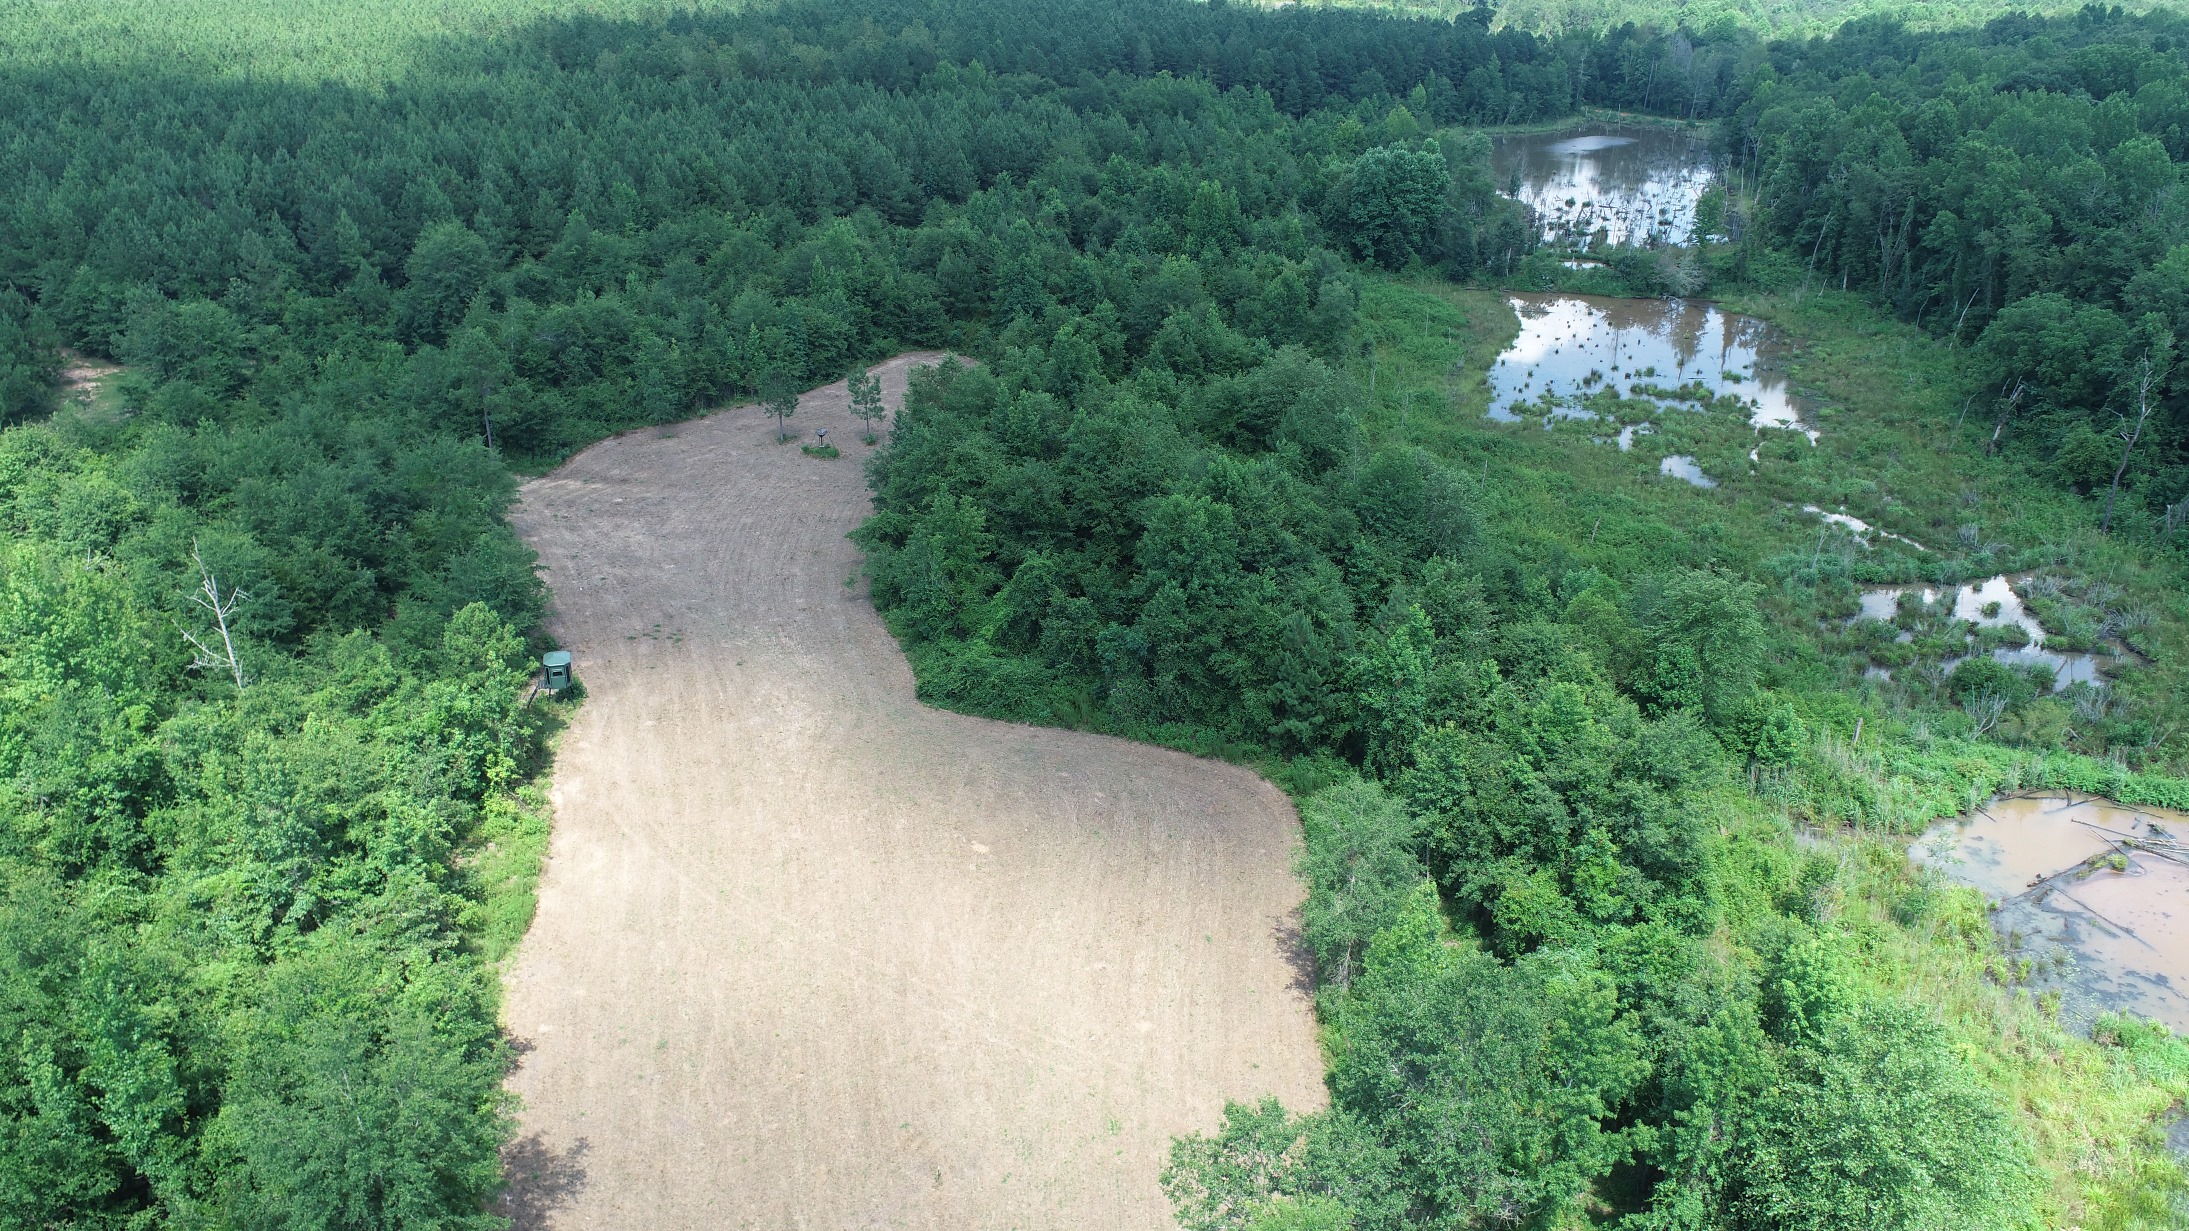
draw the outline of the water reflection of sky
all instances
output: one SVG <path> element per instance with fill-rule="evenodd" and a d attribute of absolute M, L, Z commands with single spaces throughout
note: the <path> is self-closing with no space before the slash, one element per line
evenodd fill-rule
<path fill-rule="evenodd" d="M 1697 301 L 1524 294 L 1509 299 L 1521 322 L 1520 335 L 1490 368 L 1490 417 L 1505 422 L 1535 415 L 1527 407 L 1547 394 L 1555 400 L 1582 397 L 1608 388 L 1633 397 L 1637 386 L 1669 390 L 1699 383 L 1713 396 L 1732 395 L 1748 406 L 1754 425 L 1801 431 L 1814 443 L 1817 434 L 1804 424 L 1785 381 L 1758 368 L 1758 360 L 1778 351 L 1780 340 L 1765 322 Z M 1571 407 L 1544 413 L 1575 414 Z"/>
<path fill-rule="evenodd" d="M 1687 455 L 1668 455 L 1660 460 L 1659 472 L 1666 476 L 1680 479 L 1694 486 L 1708 489 L 1717 487 L 1717 483 L 1700 469 L 1697 459 Z"/>
<path fill-rule="evenodd" d="M 1987 627 L 2019 627 L 2029 640 L 2023 647 L 1997 647 L 1991 656 L 2008 665 L 2045 667 L 2054 673 L 2056 691 L 2078 682 L 2103 683 L 2100 655 L 2045 649 L 2046 632 L 2014 589 L 2014 578 L 2002 575 L 1962 586 L 1955 591 L 1952 618 Z M 1911 588 L 1886 586 L 1861 593 L 1858 618 L 1892 622 L 1897 611 L 1900 596 Z M 1938 589 L 1920 588 L 1914 590 L 1926 604 L 1939 602 L 1943 594 Z M 1942 664 L 1948 671 L 1963 659 L 1955 657 Z M 1985 612 L 1993 603 L 1998 605 L 1995 614 Z"/>
<path fill-rule="evenodd" d="M 1553 133 L 1514 134 L 1493 139 L 1493 167 L 1499 186 L 1536 210 L 1546 242 L 1571 241 L 1584 246 L 1641 242 L 1653 236 L 1667 243 L 1684 244 L 1692 239 L 1697 202 L 1712 178 L 1706 143 L 1678 129 L 1651 125 L 1599 125 Z"/>
<path fill-rule="evenodd" d="M 1871 539 L 1880 538 L 1895 541 L 1920 551 L 1929 551 L 1924 545 L 1908 537 L 1891 532 L 1878 529 L 1863 519 L 1841 512 L 1826 511 L 1813 504 L 1802 505 L 1803 511 L 1820 517 L 1823 521 L 1844 527 L 1866 547 L 1874 545 Z M 1889 619 L 1892 613 L 1889 609 L 1883 618 Z M 1867 611 L 1868 596 L 1863 599 Z"/>

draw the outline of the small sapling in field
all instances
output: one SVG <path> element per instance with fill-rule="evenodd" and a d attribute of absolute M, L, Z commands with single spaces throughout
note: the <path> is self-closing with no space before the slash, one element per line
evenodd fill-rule
<path fill-rule="evenodd" d="M 786 443 L 793 438 L 787 433 L 786 420 L 794 414 L 800 399 L 791 376 L 785 372 L 776 369 L 765 375 L 760 384 L 761 406 L 778 420 L 778 444 Z"/>
<path fill-rule="evenodd" d="M 852 412 L 859 417 L 864 425 L 863 440 L 868 445 L 876 444 L 876 436 L 872 428 L 872 421 L 884 417 L 879 378 L 863 367 L 854 371 L 847 380 Z"/>

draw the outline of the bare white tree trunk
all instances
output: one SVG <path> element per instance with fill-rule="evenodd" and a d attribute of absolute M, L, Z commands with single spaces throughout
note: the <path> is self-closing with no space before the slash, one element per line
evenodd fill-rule
<path fill-rule="evenodd" d="M 2002 694 L 1986 692 L 1970 700 L 1964 707 L 1972 722 L 1972 735 L 1981 736 L 1995 727 L 2007 708 L 2007 700 Z"/>
<path fill-rule="evenodd" d="M 2165 368 L 2148 352 L 2140 362 L 2137 375 L 2138 411 L 2133 422 L 2124 426 L 2118 433 L 2125 443 L 2122 457 L 2111 484 L 2101 524 L 2101 532 L 2109 532 L 2111 519 L 2121 482 L 2151 412 L 2151 393 L 2166 376 Z"/>
<path fill-rule="evenodd" d="M 250 598 L 247 592 L 232 588 L 224 593 L 216 576 L 202 559 L 197 542 L 194 538 L 191 558 L 199 573 L 199 589 L 189 597 L 193 603 L 207 610 L 213 616 L 219 648 L 213 648 L 210 641 L 178 626 L 178 631 L 195 652 L 191 670 L 224 669 L 231 675 L 239 696 L 247 686 L 247 679 L 237 651 L 232 618 Z"/>
<path fill-rule="evenodd" d="M 1985 452 L 1988 457 L 1997 451 L 2005 428 L 2016 407 L 2026 391 L 2026 383 L 2018 379 L 2011 393 L 2002 404 L 1993 432 L 1986 446 Z"/>

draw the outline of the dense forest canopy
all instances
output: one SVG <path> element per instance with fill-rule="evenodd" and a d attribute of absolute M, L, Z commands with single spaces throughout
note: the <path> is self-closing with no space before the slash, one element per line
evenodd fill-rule
<path fill-rule="evenodd" d="M 492 964 L 523 927 L 549 710 L 519 703 L 542 590 L 504 520 L 512 476 L 614 432 L 923 345 L 979 356 L 922 382 L 872 471 L 871 578 L 933 701 L 1284 760 L 1307 785 L 1309 916 L 1331 1058 L 1332 1111 L 1234 1108 L 1220 1137 L 1185 1142 L 1168 1181 L 1188 1227 L 1553 1225 L 1592 1213 L 1637 1226 L 1929 1226 L 2026 1226 L 2057 1210 L 2022 1118 L 1927 1010 L 1863 982 L 1862 956 L 1902 925 L 1967 948 L 1984 929 L 1925 898 L 1860 937 L 1841 925 L 1846 869 L 1726 825 L 1710 792 L 1799 768 L 1821 705 L 1778 676 L 1760 588 L 1700 536 L 1657 538 L 1603 569 L 1500 542 L 1484 516 L 1486 470 L 1365 425 L 1358 365 L 1363 298 L 1392 271 L 1478 281 L 1511 276 L 1536 230 L 1492 180 L 1483 126 L 1551 121 L 1587 105 L 1720 119 L 1749 259 L 1857 290 L 1980 357 L 2004 444 L 2086 488 L 2127 373 L 2181 329 L 2182 22 L 2101 11 L 1934 36 L 1875 21 L 1806 43 L 1638 24 L 1540 38 L 1473 9 L 1450 21 L 1161 0 L 868 0 L 724 12 L 647 6 L 308 6 L 290 33 L 241 5 L 0 9 L 0 486 L 0 1212 L 25 1226 L 489 1227 L 507 1118 Z M 2169 384 L 2126 495 L 2144 522 L 2186 492 L 2179 396 Z M 101 398 L 55 412 L 65 348 L 126 365 Z M 2100 722 L 2090 736 L 2139 769 L 2178 768 L 2181 747 Z M 2112 1037 L 2148 1068 L 2172 1041 L 2126 1023 Z"/>
<path fill-rule="evenodd" d="M 2093 8 L 2071 20 L 2047 23 L 2008 15 L 1973 33 L 1922 36 L 1885 23 L 1853 24 L 1832 39 L 1776 46 L 1771 67 L 1729 103 L 1731 139 L 1755 187 L 1759 220 L 1824 279 L 1867 290 L 1942 338 L 1978 346 L 2002 438 L 2019 438 L 2060 482 L 2085 490 L 2104 487 L 2121 457 L 2115 435 L 2140 363 L 2153 358 L 2165 374 L 2175 339 L 2188 326 L 2189 210 L 2179 164 L 2189 153 L 2189 62 L 2181 52 L 2189 30 L 2176 20 L 2136 20 Z M 2167 505 L 2189 496 L 2180 407 L 2188 372 L 2161 381 L 2171 408 L 2157 416 L 2155 445 L 2133 462 L 2146 504 Z"/>
<path fill-rule="evenodd" d="M 1214 14 L 1312 92 L 1292 114 L 1267 95 L 1132 70 L 1128 13 L 1045 25 L 1107 32 L 1064 79 L 978 63 L 1008 41 L 1005 9 L 908 8 L 869 19 L 817 9 L 636 23 L 583 17 L 425 45 L 402 71 L 369 86 L 219 71 L 225 34 L 243 15 L 200 8 L 180 57 L 152 57 L 112 26 L 83 47 L 11 41 L 4 98 L 9 183 L 0 307 L 9 421 L 37 420 L 52 403 L 61 343 L 128 362 L 111 404 L 9 431 L 0 450 L 7 523 L 0 749 L 9 927 L 0 1194 L 11 1221 L 117 1226 L 157 1218 L 241 1225 L 484 1225 L 505 1121 L 489 966 L 524 917 L 507 884 L 539 837 L 519 784 L 539 767 L 540 710 L 518 707 L 523 642 L 540 609 L 529 557 L 497 516 L 512 490 L 502 457 L 551 457 L 621 427 L 676 417 L 776 375 L 806 381 L 905 343 L 991 348 L 1077 338 L 1081 376 L 1156 348 L 1188 365 L 1238 366 L 1278 346 L 1340 350 L 1354 310 L 1353 238 L 1389 259 L 1472 257 L 1493 239 L 1524 243 L 1519 218 L 1423 146 L 1424 124 L 1312 111 L 1383 62 L 1401 88 L 1432 87 L 1433 59 L 1371 21 L 1337 22 L 1358 71 L 1327 87 L 1299 24 Z M 1332 182 L 1375 146 L 1436 181 L 1364 182 L 1359 221 L 1326 236 L 1318 210 Z M 1479 107 L 1510 108 L 1490 35 L 1477 28 L 1439 35 L 1493 93 Z M 1532 117 L 1570 107 L 1562 93 L 1522 99 Z"/>
<path fill-rule="evenodd" d="M 2056 16 L 2080 10 L 2088 0 L 1492 0 L 1493 24 L 1545 35 L 1603 30 L 1628 22 L 1675 25 L 1717 37 L 1748 30 L 1764 38 L 1830 34 L 1850 20 L 1885 17 L 1918 29 L 1935 30 L 1973 26 L 2006 12 Z M 1410 15 L 1452 19 L 1484 7 L 1478 0 L 1328 0 L 1337 5 Z M 2133 12 L 2180 8 L 2166 0 L 2143 0 L 2119 6 Z"/>

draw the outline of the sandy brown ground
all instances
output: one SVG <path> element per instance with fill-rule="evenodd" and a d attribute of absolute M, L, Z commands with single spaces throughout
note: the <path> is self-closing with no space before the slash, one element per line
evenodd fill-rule
<path fill-rule="evenodd" d="M 1224 1099 L 1276 1094 L 1297 1107 L 1323 1101 L 1311 1013 L 1286 936 L 1302 891 L 1288 871 L 1298 827 L 1283 795 L 1247 771 L 1114 739 L 968 718 L 918 705 L 908 665 L 869 604 L 847 533 L 865 514 L 861 446 L 841 383 L 804 395 L 792 426 L 830 429 L 846 456 L 829 462 L 774 443 L 774 424 L 752 408 L 606 441 L 525 488 L 515 522 L 549 567 L 554 627 L 590 691 L 556 763 L 554 836 L 536 918 L 508 976 L 507 1021 L 529 1048 L 512 1083 L 525 1102 L 510 1208 L 521 1224 L 571 1228 L 1155 1229 L 1172 1225 L 1156 1179 L 1173 1134 L 1215 1126 Z M 890 404 L 900 400 L 916 354 L 880 367 Z"/>
<path fill-rule="evenodd" d="M 62 356 L 64 364 L 61 376 L 62 391 L 65 398 L 86 403 L 94 401 L 102 390 L 106 381 L 120 372 L 121 368 L 71 350 L 63 350 Z"/>

